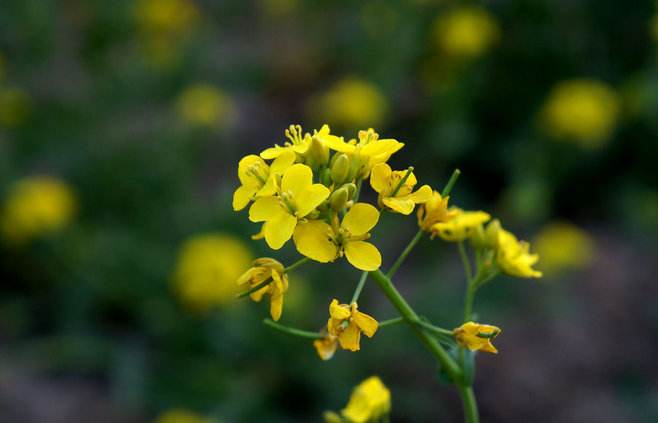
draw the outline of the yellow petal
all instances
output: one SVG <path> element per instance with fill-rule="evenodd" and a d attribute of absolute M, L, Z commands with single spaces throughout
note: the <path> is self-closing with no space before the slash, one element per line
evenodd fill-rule
<path fill-rule="evenodd" d="M 337 342 L 335 338 L 325 337 L 326 338 L 315 340 L 313 344 L 320 358 L 325 361 L 330 359 L 334 354 L 337 346 Z"/>
<path fill-rule="evenodd" d="M 279 210 L 281 211 L 272 218 L 267 220 L 263 227 L 266 242 L 270 248 L 277 250 L 281 248 L 292 236 L 297 224 L 297 219 L 293 216 L 289 214 L 282 209 Z"/>
<path fill-rule="evenodd" d="M 358 327 L 354 323 L 350 323 L 347 328 L 338 335 L 338 339 L 340 344 L 343 349 L 354 351 L 358 351 L 360 348 L 360 335 L 361 333 Z"/>
<path fill-rule="evenodd" d="M 409 198 L 417 204 L 424 203 L 428 201 L 432 198 L 432 188 L 428 185 L 423 185 L 415 192 L 409 195 Z"/>
<path fill-rule="evenodd" d="M 255 155 L 248 155 L 241 159 L 238 165 L 238 177 L 242 184 L 243 185 L 257 187 L 261 185 L 261 182 L 252 174 L 249 171 L 251 168 L 256 167 L 263 169 L 266 175 L 268 167 L 264 160 L 259 157 Z"/>
<path fill-rule="evenodd" d="M 332 319 L 340 321 L 344 320 L 349 318 L 351 314 L 349 308 L 340 305 L 338 299 L 333 299 L 329 307 L 329 313 Z"/>
<path fill-rule="evenodd" d="M 279 294 L 281 295 L 272 296 L 270 302 L 270 312 L 271 316 L 274 321 L 278 321 L 281 317 L 283 306 L 283 294 Z"/>
<path fill-rule="evenodd" d="M 401 149 L 404 145 L 404 144 L 392 139 L 382 139 L 368 144 L 364 146 L 361 150 L 361 154 L 367 156 L 371 157 L 372 156 L 387 155 L 389 156 Z"/>
<path fill-rule="evenodd" d="M 276 194 L 277 190 L 277 185 L 276 178 L 274 174 L 270 174 L 262 188 L 256 193 L 256 197 L 263 197 L 272 196 Z"/>
<path fill-rule="evenodd" d="M 307 215 L 323 202 L 330 194 L 330 190 L 322 184 L 313 184 L 301 193 L 294 199 L 297 207 L 296 213 L 299 218 L 304 217 Z"/>
<path fill-rule="evenodd" d="M 268 220 L 284 211 L 277 197 L 260 197 L 251 205 L 249 212 L 249 219 L 253 222 L 260 222 Z"/>
<path fill-rule="evenodd" d="M 390 209 L 400 214 L 407 215 L 411 214 L 415 206 L 415 202 L 407 196 L 403 197 L 392 197 L 384 198 L 382 201 L 383 204 Z"/>
<path fill-rule="evenodd" d="M 238 211 L 244 209 L 252 199 L 256 193 L 256 189 L 252 187 L 248 187 L 243 185 L 236 189 L 233 196 L 232 206 L 234 211 Z"/>
<path fill-rule="evenodd" d="M 294 233 L 294 242 L 299 253 L 316 261 L 324 263 L 335 260 L 338 254 L 338 248 L 333 241 L 333 230 L 327 223 L 317 220 L 313 220 L 298 225 Z"/>
<path fill-rule="evenodd" d="M 282 192 L 288 192 L 295 198 L 296 198 L 312 185 L 312 180 L 313 174 L 311 168 L 302 164 L 295 164 L 287 169 L 284 174 L 282 179 L 281 188 Z"/>
<path fill-rule="evenodd" d="M 355 150 L 355 146 L 351 144 L 345 143 L 342 138 L 334 135 L 319 134 L 315 136 L 317 136 L 320 140 L 324 142 L 327 147 L 335 151 L 346 153 L 350 153 Z"/>
<path fill-rule="evenodd" d="M 279 155 L 270 165 L 270 174 L 283 174 L 285 170 L 293 164 L 296 158 L 296 154 L 290 150 L 286 150 Z"/>
<path fill-rule="evenodd" d="M 379 211 L 372 205 L 365 203 L 356 203 L 345 215 L 341 224 L 341 227 L 348 231 L 351 235 L 356 236 L 367 234 L 377 223 L 379 218 Z"/>
<path fill-rule="evenodd" d="M 358 269 L 366 271 L 373 271 L 377 269 L 381 266 L 381 255 L 377 248 L 373 244 L 363 241 L 349 241 L 344 247 L 347 260 Z"/>
<path fill-rule="evenodd" d="M 286 151 L 290 150 L 289 149 L 285 147 L 275 146 L 276 147 L 272 147 L 268 148 L 260 153 L 260 157 L 267 160 L 273 159 L 277 158 Z"/>
<path fill-rule="evenodd" d="M 375 166 L 374 166 L 371 172 L 370 181 L 372 187 L 377 193 L 381 192 L 387 188 L 392 174 L 392 170 L 388 164 L 381 163 Z"/>
<path fill-rule="evenodd" d="M 372 317 L 364 313 L 357 311 L 352 317 L 354 322 L 359 328 L 366 336 L 371 337 L 374 335 L 378 328 L 378 322 Z"/>

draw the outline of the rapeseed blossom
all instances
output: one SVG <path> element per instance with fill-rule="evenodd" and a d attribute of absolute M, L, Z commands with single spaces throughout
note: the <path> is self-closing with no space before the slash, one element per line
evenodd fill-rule
<path fill-rule="evenodd" d="M 219 128 L 228 126 L 235 119 L 236 111 L 233 102 L 229 96 L 211 84 L 195 84 L 185 88 L 177 99 L 176 106 L 177 112 L 181 120 L 187 124 L 194 127 Z"/>
<path fill-rule="evenodd" d="M 588 266 L 592 261 L 595 249 L 595 244 L 592 238 L 586 231 L 571 223 L 558 221 L 550 223 L 540 230 L 536 236 L 534 241 L 535 249 L 542 259 L 540 268 L 547 273 L 555 274 L 564 271 L 584 268 Z"/>
<path fill-rule="evenodd" d="M 238 285 L 248 285 L 249 290 L 255 288 L 269 281 L 266 285 L 250 294 L 250 298 L 258 303 L 262 298 L 265 294 L 270 296 L 270 313 L 273 320 L 278 321 L 282 313 L 283 307 L 284 295 L 288 288 L 288 277 L 282 264 L 276 260 L 271 258 L 258 258 L 253 263 L 251 267 L 237 279 Z"/>
<path fill-rule="evenodd" d="M 496 261 L 503 272 L 511 276 L 526 278 L 540 278 L 543 273 L 532 268 L 537 263 L 539 259 L 538 255 L 529 253 L 530 246 L 527 242 L 519 240 L 511 233 L 501 228 L 498 231 L 498 243 L 496 255 Z"/>
<path fill-rule="evenodd" d="M 7 242 L 14 244 L 22 244 L 49 233 L 57 231 L 70 223 L 76 213 L 77 201 L 73 190 L 67 183 L 54 177 L 46 176 L 30 176 L 15 182 L 10 188 L 0 211 L 0 231 Z"/>
<path fill-rule="evenodd" d="M 341 348 L 352 351 L 356 351 L 360 350 L 360 341 L 361 333 L 365 334 L 368 338 L 373 337 L 378 327 L 378 322 L 372 317 L 359 311 L 356 302 L 350 305 L 344 304 L 339 304 L 338 299 L 333 299 L 329 307 L 329 311 L 330 317 L 327 323 L 327 332 L 336 338 Z"/>
<path fill-rule="evenodd" d="M 434 25 L 434 34 L 436 42 L 441 51 L 447 55 L 452 57 L 468 59 L 480 57 L 489 50 L 498 40 L 500 36 L 500 29 L 494 17 L 485 9 L 477 7 L 466 6 L 457 8 L 437 18 Z"/>
<path fill-rule="evenodd" d="M 230 235 L 218 233 L 210 233 L 193 236 L 182 245 L 179 252 L 176 267 L 173 278 L 176 291 L 184 303 L 193 309 L 202 312 L 207 311 L 213 306 L 226 304 L 234 300 L 237 292 L 236 280 L 250 264 L 252 260 L 251 252 L 240 240 Z"/>
<path fill-rule="evenodd" d="M 433 191 L 431 198 L 419 206 L 417 213 L 418 225 L 423 231 L 430 232 L 433 225 L 440 223 L 444 223 L 452 219 L 458 213 L 456 210 L 448 208 L 449 196 L 443 197 L 439 192 Z"/>
<path fill-rule="evenodd" d="M 372 376 L 362 382 L 354 389 L 347 405 L 341 412 L 342 416 L 346 418 L 349 422 L 358 423 L 377 421 L 390 413 L 391 405 L 391 393 L 378 376 Z"/>
<path fill-rule="evenodd" d="M 290 151 L 278 156 L 269 166 L 261 157 L 254 155 L 249 155 L 241 159 L 238 165 L 238 175 L 241 185 L 234 193 L 232 205 L 234 210 L 237 211 L 244 209 L 255 197 L 265 197 L 275 195 L 277 191 L 278 179 L 283 175 L 284 171 L 292 165 L 295 160 L 295 153 Z"/>
<path fill-rule="evenodd" d="M 444 222 L 437 223 L 431 226 L 432 235 L 437 235 L 445 241 L 456 242 L 463 241 L 471 236 L 479 226 L 491 219 L 488 213 L 481 211 L 466 211 L 456 208 L 450 210 L 452 213 L 452 218 Z"/>
<path fill-rule="evenodd" d="M 380 206 L 401 214 L 407 215 L 411 214 L 416 204 L 423 203 L 431 199 L 432 194 L 432 189 L 427 185 L 423 185 L 416 192 L 412 192 L 417 182 L 416 178 L 412 171 L 393 171 L 389 165 L 385 163 L 380 163 L 372 168 L 370 180 L 371 186 L 378 194 L 378 202 Z"/>
<path fill-rule="evenodd" d="M 495 326 L 476 323 L 471 321 L 470 321 L 453 330 L 453 334 L 458 344 L 459 345 L 472 351 L 480 351 L 492 353 L 498 353 L 498 351 L 490 341 L 500 334 L 501 329 Z"/>

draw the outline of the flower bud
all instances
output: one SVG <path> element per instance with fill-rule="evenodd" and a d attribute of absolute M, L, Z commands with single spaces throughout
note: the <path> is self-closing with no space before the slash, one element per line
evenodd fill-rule
<path fill-rule="evenodd" d="M 329 160 L 329 150 L 327 146 L 321 141 L 316 137 L 312 137 L 309 148 L 305 155 L 308 163 L 311 167 L 318 168 L 322 166 L 326 165 Z"/>
<path fill-rule="evenodd" d="M 349 195 L 349 190 L 345 187 L 341 187 L 341 188 L 333 192 L 330 197 L 330 202 L 331 206 L 334 211 L 339 211 L 345 208 Z"/>
<path fill-rule="evenodd" d="M 331 168 L 331 178 L 335 183 L 340 184 L 346 180 L 350 170 L 350 161 L 348 156 L 344 153 L 340 153 L 335 160 Z"/>
<path fill-rule="evenodd" d="M 320 182 L 324 185 L 328 187 L 332 185 L 331 173 L 330 169 L 324 169 L 320 175 Z"/>
<path fill-rule="evenodd" d="M 498 233 L 501 228 L 499 220 L 495 219 L 490 222 L 485 229 L 484 225 L 479 225 L 474 232 L 471 238 L 472 245 L 476 248 L 481 249 L 487 248 L 490 249 L 496 249 L 498 242 Z"/>
<path fill-rule="evenodd" d="M 356 193 L 357 187 L 356 189 L 356 184 L 352 183 L 349 183 L 344 185 L 344 186 L 348 191 L 348 198 L 349 200 L 353 200 Z"/>

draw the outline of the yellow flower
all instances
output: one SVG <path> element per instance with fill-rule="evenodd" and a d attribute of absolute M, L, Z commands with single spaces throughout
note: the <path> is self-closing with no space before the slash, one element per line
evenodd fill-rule
<path fill-rule="evenodd" d="M 484 9 L 475 7 L 461 7 L 438 17 L 434 25 L 434 32 L 436 41 L 440 49 L 447 55 L 466 59 L 479 57 L 489 50 L 498 39 L 500 35 L 500 30 L 493 16 Z"/>
<path fill-rule="evenodd" d="M 338 337 L 329 333 L 326 333 L 322 339 L 314 340 L 313 344 L 320 358 L 325 361 L 332 358 L 336 350 L 338 342 Z"/>
<path fill-rule="evenodd" d="M 232 205 L 234 210 L 237 211 L 244 209 L 250 201 L 257 197 L 262 197 L 271 196 L 277 193 L 278 178 L 283 175 L 284 171 L 294 163 L 296 155 L 292 152 L 286 152 L 275 159 L 269 167 L 261 157 L 254 155 L 249 155 L 240 160 L 238 167 L 238 177 L 242 185 L 234 192 Z"/>
<path fill-rule="evenodd" d="M 378 87 L 367 81 L 361 79 L 349 77 L 339 81 L 326 92 L 312 98 L 309 102 L 308 109 L 312 116 L 321 117 L 325 120 L 342 127 L 353 128 L 375 126 L 382 123 L 388 111 L 388 105 L 386 99 Z"/>
<path fill-rule="evenodd" d="M 377 164 L 386 162 L 390 156 L 402 148 L 405 144 L 393 139 L 379 139 L 379 135 L 371 128 L 366 131 L 359 131 L 358 135 L 359 141 L 353 140 L 346 142 L 341 138 L 335 136 L 331 137 L 324 136 L 320 137 L 329 148 L 335 151 L 347 154 L 350 158 L 351 165 L 355 172 L 353 172 L 358 178 L 367 178 L 372 168 Z"/>
<path fill-rule="evenodd" d="M 313 174 L 311 168 L 302 164 L 295 164 L 285 170 L 278 192 L 278 196 L 258 197 L 249 210 L 249 217 L 252 222 L 265 222 L 262 229 L 265 240 L 271 249 L 279 249 L 292 237 L 299 220 L 307 216 L 329 196 L 330 192 L 328 188 L 321 184 L 312 184 Z"/>
<path fill-rule="evenodd" d="M 344 216 L 340 226 L 336 223 L 332 226 L 321 220 L 311 220 L 297 226 L 294 235 L 294 240 L 297 250 L 303 255 L 319 262 L 325 263 L 333 261 L 344 254 L 349 262 L 358 269 L 366 271 L 372 271 L 378 269 L 381 264 L 381 254 L 374 245 L 366 241 L 370 236 L 369 231 L 377 224 L 379 217 L 379 212 L 374 206 L 364 203 L 356 203 Z"/>
<path fill-rule="evenodd" d="M 180 249 L 173 278 L 175 289 L 180 296 L 184 303 L 196 310 L 203 312 L 209 310 L 212 306 L 225 304 L 233 300 L 237 290 L 235 281 L 249 265 L 252 259 L 249 249 L 238 239 L 228 235 L 213 233 L 193 236 L 185 242 Z"/>
<path fill-rule="evenodd" d="M 238 285 L 243 285 L 248 284 L 248 289 L 253 288 L 271 278 L 273 280 L 268 285 L 250 294 L 250 298 L 259 303 L 265 294 L 270 295 L 270 313 L 273 320 L 278 321 L 282 313 L 283 305 L 284 295 L 288 288 L 288 277 L 282 264 L 276 260 L 271 258 L 260 258 L 253 261 L 253 266 L 238 278 Z"/>
<path fill-rule="evenodd" d="M 351 422 L 356 423 L 363 423 L 378 420 L 390 413 L 391 405 L 391 397 L 390 392 L 380 379 L 376 376 L 372 376 L 361 383 L 354 389 L 346 408 L 342 409 L 342 415 Z"/>
<path fill-rule="evenodd" d="M 379 194 L 378 201 L 380 207 L 386 207 L 394 211 L 408 216 L 413 210 L 416 204 L 423 203 L 429 200 L 432 196 L 432 190 L 428 185 L 424 185 L 414 192 L 413 189 L 417 182 L 416 178 L 413 172 L 405 171 L 393 171 L 389 165 L 384 163 L 380 163 L 372 168 L 370 182 L 373 189 Z"/>
<path fill-rule="evenodd" d="M 321 127 L 320 131 L 314 130 L 313 134 L 303 132 L 301 125 L 290 125 L 288 129 L 285 130 L 285 135 L 288 140 L 281 147 L 277 144 L 273 147 L 268 148 L 261 152 L 260 155 L 263 159 L 274 159 L 287 152 L 292 151 L 303 156 L 308 152 L 315 138 L 317 142 L 322 142 L 323 139 L 327 137 L 332 138 L 339 138 L 330 134 L 330 127 L 326 124 Z"/>
<path fill-rule="evenodd" d="M 76 211 L 76 199 L 73 191 L 66 183 L 56 178 L 45 176 L 33 176 L 17 181 L 10 189 L 0 213 L 0 228 L 3 236 L 10 243 L 20 244 L 31 240 L 45 234 L 56 231 L 66 226 L 72 219 Z"/>
<path fill-rule="evenodd" d="M 593 80 L 582 79 L 565 81 L 560 83 L 552 89 L 542 109 L 542 122 L 551 136 L 559 140 L 570 140 L 584 147 L 591 148 L 600 147 L 612 134 L 616 126 L 620 112 L 619 98 L 613 89 L 605 83 Z"/>
<path fill-rule="evenodd" d="M 26 120 L 30 112 L 31 106 L 31 100 L 29 96 L 24 90 L 13 87 L 0 87 L 0 126 L 13 127 L 20 125 Z"/>
<path fill-rule="evenodd" d="M 140 29 L 145 32 L 156 34 L 180 35 L 192 30 L 199 20 L 200 15 L 193 2 L 189 0 L 138 0 L 135 6 L 135 17 Z"/>
<path fill-rule="evenodd" d="M 499 227 L 498 232 L 498 243 L 496 255 L 496 261 L 503 272 L 511 276 L 526 278 L 538 278 L 542 276 L 541 272 L 533 269 L 532 267 L 539 259 L 538 254 L 529 254 L 529 244 L 523 241 L 519 241 L 513 234 Z"/>
<path fill-rule="evenodd" d="M 361 332 L 370 338 L 377 332 L 378 322 L 372 317 L 359 311 L 356 302 L 350 305 L 344 304 L 339 304 L 338 299 L 333 299 L 329 307 L 330 317 L 327 324 L 327 332 L 337 338 L 341 348 L 352 351 L 358 351 L 360 347 Z"/>
<path fill-rule="evenodd" d="M 500 334 L 501 329 L 495 326 L 476 323 L 471 321 L 468 322 L 453 330 L 453 334 L 457 343 L 462 347 L 467 348 L 472 351 L 480 351 L 492 353 L 498 353 L 498 351 L 490 341 Z"/>
<path fill-rule="evenodd" d="M 455 209 L 449 210 L 448 207 L 449 196 L 442 197 L 440 193 L 434 190 L 429 200 L 419 206 L 417 214 L 418 224 L 421 229 L 427 232 L 431 232 L 431 228 L 434 224 L 446 222 L 452 219 L 457 213 Z"/>
<path fill-rule="evenodd" d="M 460 209 L 451 209 L 451 212 L 455 212 L 452 218 L 446 222 L 442 222 L 432 225 L 431 229 L 433 236 L 437 235 L 445 241 L 456 242 L 462 241 L 470 237 L 477 229 L 481 225 L 489 220 L 490 216 L 488 213 L 480 211 L 464 211 Z"/>
<path fill-rule="evenodd" d="M 230 97 L 215 87 L 209 84 L 196 84 L 186 88 L 180 95 L 177 101 L 177 111 L 181 119 L 185 122 L 193 126 L 213 128 L 216 127 L 223 127 L 230 124 L 235 119 L 235 108 Z"/>
<path fill-rule="evenodd" d="M 218 422 L 214 419 L 200 415 L 191 411 L 183 409 L 171 409 L 159 415 L 156 419 L 154 423 L 216 423 Z"/>
<path fill-rule="evenodd" d="M 588 266 L 592 260 L 595 248 L 594 242 L 587 232 L 575 225 L 565 222 L 553 222 L 544 227 L 536 237 L 534 243 L 537 253 L 541 258 L 540 268 L 548 273 L 558 273 L 563 270 L 578 269 Z"/>

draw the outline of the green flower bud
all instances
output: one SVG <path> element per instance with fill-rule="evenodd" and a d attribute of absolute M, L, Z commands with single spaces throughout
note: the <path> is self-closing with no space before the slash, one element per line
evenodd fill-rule
<path fill-rule="evenodd" d="M 338 184 L 342 183 L 347 179 L 350 169 L 350 161 L 348 156 L 344 153 L 340 153 L 335 160 L 331 168 L 331 177 L 334 182 Z"/>
<path fill-rule="evenodd" d="M 354 199 L 354 197 L 356 193 L 356 184 L 352 183 L 349 183 L 344 185 L 344 186 L 348 191 L 348 199 L 350 200 Z"/>
<path fill-rule="evenodd" d="M 320 175 L 319 181 L 324 185 L 328 187 L 330 187 L 332 183 L 331 177 L 331 173 L 330 169 L 324 169 Z"/>
<path fill-rule="evenodd" d="M 327 146 L 316 137 L 312 137 L 310 145 L 306 153 L 305 154 L 307 163 L 312 167 L 317 168 L 326 165 L 329 160 L 329 150 Z"/>
<path fill-rule="evenodd" d="M 344 209 L 348 201 L 349 193 L 347 187 L 341 187 L 341 188 L 333 192 L 330 197 L 330 202 L 331 208 L 335 211 L 339 211 Z"/>

